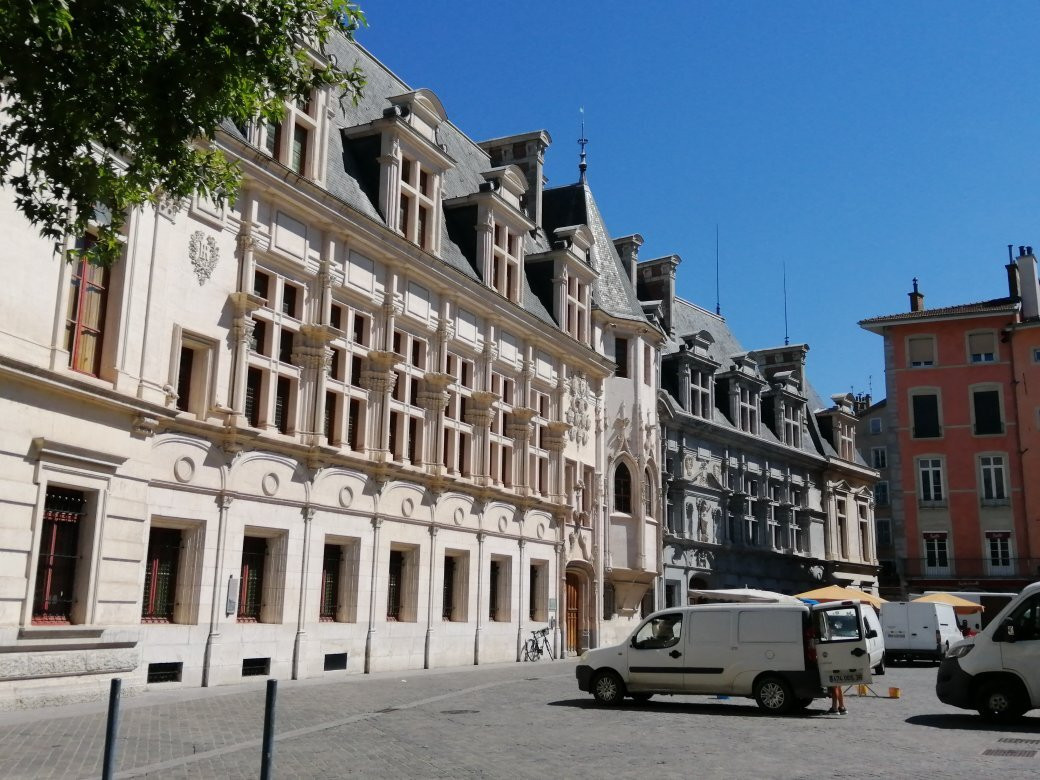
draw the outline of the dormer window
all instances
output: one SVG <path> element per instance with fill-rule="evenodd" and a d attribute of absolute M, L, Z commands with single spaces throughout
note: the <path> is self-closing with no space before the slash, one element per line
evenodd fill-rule
<path fill-rule="evenodd" d="M 783 406 L 783 442 L 789 446 L 796 448 L 801 448 L 801 433 L 802 427 L 801 414 L 801 410 L 798 405 L 791 403 L 785 403 Z"/>
<path fill-rule="evenodd" d="M 566 329 L 569 335 L 581 342 L 588 343 L 588 329 L 589 285 L 582 282 L 576 277 L 572 276 L 567 279 L 566 294 Z"/>
<path fill-rule="evenodd" d="M 521 247 L 521 237 L 512 231 L 505 224 L 496 223 L 494 227 L 494 239 L 492 253 L 491 275 L 488 280 L 491 286 L 503 296 L 516 303 L 520 303 Z"/>
<path fill-rule="evenodd" d="M 274 159 L 300 175 L 316 180 L 322 179 L 321 155 L 317 146 L 319 131 L 319 118 L 324 110 L 324 95 L 313 91 L 305 100 L 286 104 L 284 118 L 279 122 L 269 121 L 257 129 L 257 144 Z"/>
<path fill-rule="evenodd" d="M 433 197 L 435 174 L 424 167 L 420 161 L 402 155 L 400 163 L 400 189 L 398 215 L 398 229 L 408 240 L 428 251 L 433 251 L 432 238 L 436 203 Z"/>
<path fill-rule="evenodd" d="M 712 406 L 711 391 L 713 374 L 710 370 L 694 368 L 691 372 L 690 387 L 691 401 L 689 410 L 694 416 L 710 420 L 712 416 L 711 410 Z"/>
<path fill-rule="evenodd" d="M 853 423 L 849 421 L 840 419 L 836 421 L 836 447 L 840 457 L 846 460 L 853 460 L 855 449 L 855 427 Z"/>
<path fill-rule="evenodd" d="M 748 386 L 742 385 L 738 386 L 736 420 L 740 430 L 754 434 L 758 432 L 758 393 Z"/>

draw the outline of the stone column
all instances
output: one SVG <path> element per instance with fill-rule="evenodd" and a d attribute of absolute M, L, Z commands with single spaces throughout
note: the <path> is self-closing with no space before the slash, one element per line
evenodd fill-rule
<path fill-rule="evenodd" d="M 232 345 L 232 377 L 228 405 L 232 413 L 232 423 L 238 427 L 245 423 L 244 417 L 246 378 L 249 350 L 255 324 L 251 314 L 263 306 L 264 300 L 247 292 L 234 292 L 229 297 L 233 312 L 233 319 L 230 333 Z"/>
<path fill-rule="evenodd" d="M 680 402 L 684 410 L 700 417 L 700 411 L 692 409 L 692 394 L 691 389 L 692 375 L 692 369 L 689 363 L 684 362 L 681 367 L 679 375 L 679 379 L 680 385 L 679 389 L 680 393 Z"/>
<path fill-rule="evenodd" d="M 455 380 L 451 375 L 440 373 L 427 373 L 423 378 L 418 400 L 419 404 L 425 411 L 424 423 L 426 431 L 423 450 L 423 464 L 426 471 L 432 474 L 442 474 L 444 470 L 442 454 L 443 450 L 444 430 L 443 422 L 445 409 L 450 399 L 450 394 L 447 388 Z"/>
<path fill-rule="evenodd" d="M 382 144 L 381 154 L 378 160 L 380 167 L 380 189 L 382 194 L 381 203 L 383 212 L 386 216 L 387 226 L 393 230 L 404 231 L 404 226 L 398 225 L 400 192 L 400 139 L 395 135 L 384 134 Z"/>
<path fill-rule="evenodd" d="M 376 462 L 386 462 L 389 458 L 389 402 L 397 377 L 394 367 L 398 361 L 398 356 L 393 352 L 373 350 L 369 352 L 363 364 L 361 375 L 361 386 L 368 391 L 368 405 L 366 418 L 368 422 L 368 435 L 365 440 L 370 443 L 368 449 Z"/>
<path fill-rule="evenodd" d="M 293 364 L 301 367 L 299 399 L 300 399 L 300 418 L 304 426 L 303 433 L 305 441 L 311 445 L 318 444 L 324 435 L 325 404 L 324 400 L 328 368 L 331 362 L 333 352 L 329 345 L 335 336 L 331 328 L 325 325 L 302 325 L 300 331 L 301 337 L 294 349 L 292 356 Z"/>
<path fill-rule="evenodd" d="M 480 207 L 475 228 L 476 234 L 476 255 L 478 266 L 481 270 L 484 283 L 490 288 L 494 288 L 493 267 L 494 241 L 493 230 L 494 226 L 492 213 L 484 207 Z"/>
<path fill-rule="evenodd" d="M 571 428 L 571 424 L 563 421 L 552 421 L 547 424 L 546 446 L 549 451 L 549 489 L 550 499 L 556 503 L 562 503 L 566 500 L 565 489 L 563 482 L 563 452 L 566 446 L 567 434 Z"/>
<path fill-rule="evenodd" d="M 510 415 L 510 421 L 506 431 L 507 435 L 513 439 L 514 447 L 514 460 L 518 464 L 514 486 L 518 494 L 524 496 L 531 494 L 530 455 L 530 438 L 533 426 L 532 419 L 536 411 L 530 408 L 515 408 Z"/>
<path fill-rule="evenodd" d="M 483 486 L 488 486 L 490 480 L 489 457 L 489 433 L 493 406 L 500 398 L 497 394 L 484 391 L 473 391 L 470 397 L 464 421 L 473 426 L 473 455 L 472 474 L 475 484 Z"/>

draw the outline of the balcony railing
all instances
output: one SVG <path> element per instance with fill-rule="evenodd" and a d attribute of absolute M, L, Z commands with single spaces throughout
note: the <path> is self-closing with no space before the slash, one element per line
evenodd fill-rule
<path fill-rule="evenodd" d="M 1040 576 L 1040 558 L 1018 558 L 1006 557 L 984 558 L 955 558 L 938 556 L 934 558 L 914 558 L 902 560 L 904 575 L 909 578 L 934 578 L 967 580 L 1002 579 L 1017 578 L 1034 579 Z"/>

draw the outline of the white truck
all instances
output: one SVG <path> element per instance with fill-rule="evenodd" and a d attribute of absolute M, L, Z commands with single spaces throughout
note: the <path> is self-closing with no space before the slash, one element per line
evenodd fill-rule
<path fill-rule="evenodd" d="M 910 661 L 919 659 L 940 661 L 949 647 L 963 637 L 952 605 L 923 602 L 885 602 L 881 609 L 881 622 L 883 630 L 886 663 L 891 664 L 899 660 Z"/>
<path fill-rule="evenodd" d="M 811 605 L 792 603 L 735 603 L 679 607 L 657 612 L 645 619 L 624 644 L 587 651 L 582 655 L 576 673 L 580 690 L 590 692 L 601 705 L 617 705 L 627 696 L 644 702 L 656 694 L 689 694 L 751 696 L 764 711 L 780 714 L 807 707 L 813 699 L 825 696 L 825 687 L 872 682 L 867 640 L 873 630 L 865 627 L 860 603 L 851 601 Z"/>
<path fill-rule="evenodd" d="M 941 663 L 937 677 L 936 692 L 939 699 L 946 704 L 967 709 L 977 709 L 984 718 L 999 721 L 1015 719 L 1031 709 L 1040 708 L 1040 581 L 1028 586 L 1011 602 L 978 634 L 955 643 Z"/>

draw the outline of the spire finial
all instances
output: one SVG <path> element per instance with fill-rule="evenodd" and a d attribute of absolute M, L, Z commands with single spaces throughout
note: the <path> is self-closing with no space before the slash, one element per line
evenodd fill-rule
<path fill-rule="evenodd" d="M 580 106 L 581 122 L 581 136 L 578 141 L 581 150 L 580 155 L 579 169 L 580 175 L 579 182 L 583 184 L 586 183 L 586 173 L 587 167 L 585 146 L 588 144 L 588 139 L 585 138 L 584 123 L 584 107 Z"/>
<path fill-rule="evenodd" d="M 918 285 L 919 281 L 915 276 L 912 280 L 913 287 L 913 291 L 915 294 L 919 293 Z"/>

